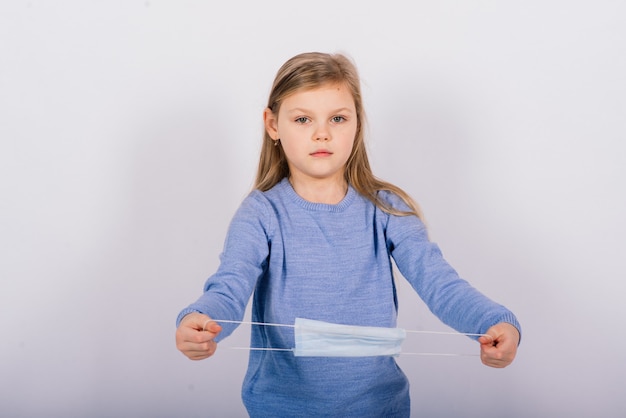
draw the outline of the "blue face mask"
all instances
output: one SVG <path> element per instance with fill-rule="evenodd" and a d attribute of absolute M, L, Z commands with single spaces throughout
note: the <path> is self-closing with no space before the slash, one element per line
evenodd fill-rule
<path fill-rule="evenodd" d="M 396 356 L 400 354 L 402 343 L 406 336 L 405 329 L 391 328 L 343 325 L 301 318 L 295 318 L 295 343 L 294 356 L 303 356 L 344 357 L 383 356 Z"/>

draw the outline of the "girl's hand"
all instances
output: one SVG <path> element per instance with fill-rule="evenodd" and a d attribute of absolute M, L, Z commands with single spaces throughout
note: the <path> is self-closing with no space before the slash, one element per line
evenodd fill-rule
<path fill-rule="evenodd" d="M 503 368 L 511 364 L 515 357 L 520 338 L 519 332 L 516 327 L 508 323 L 499 323 L 488 329 L 486 333 L 489 336 L 481 336 L 478 340 L 481 345 L 481 359 L 482 363 L 488 366 L 498 368 Z"/>
<path fill-rule="evenodd" d="M 217 343 L 213 340 L 222 330 L 221 326 L 214 322 L 206 315 L 198 313 L 190 313 L 183 318 L 176 331 L 176 346 L 187 357 L 192 360 L 201 360 L 209 357 L 213 355 L 217 348 Z"/>

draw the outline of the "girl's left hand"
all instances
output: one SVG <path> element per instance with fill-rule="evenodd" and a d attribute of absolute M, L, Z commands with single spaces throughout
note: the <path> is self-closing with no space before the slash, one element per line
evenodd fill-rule
<path fill-rule="evenodd" d="M 508 323 L 499 323 L 488 329 L 486 333 L 489 336 L 482 336 L 477 339 L 481 346 L 481 359 L 482 363 L 488 366 L 498 368 L 503 368 L 511 364 L 515 357 L 520 338 L 520 334 L 516 327 Z"/>

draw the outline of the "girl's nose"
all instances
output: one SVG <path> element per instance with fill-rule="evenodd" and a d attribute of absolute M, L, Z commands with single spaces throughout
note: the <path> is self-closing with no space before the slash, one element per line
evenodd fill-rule
<path fill-rule="evenodd" d="M 314 134 L 314 139 L 317 141 L 326 141 L 330 139 L 330 136 L 326 125 L 320 124 L 317 128 L 315 133 Z"/>

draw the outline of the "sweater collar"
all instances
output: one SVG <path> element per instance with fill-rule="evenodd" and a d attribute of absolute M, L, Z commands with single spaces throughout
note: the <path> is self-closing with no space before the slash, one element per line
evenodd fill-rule
<path fill-rule="evenodd" d="M 351 185 L 348 185 L 348 189 L 346 194 L 340 202 L 336 204 L 330 204 L 309 202 L 301 197 L 296 193 L 288 179 L 285 177 L 277 185 L 288 197 L 291 201 L 305 209 L 311 211 L 334 212 L 340 212 L 345 210 L 354 200 L 356 196 L 356 192 Z"/>

